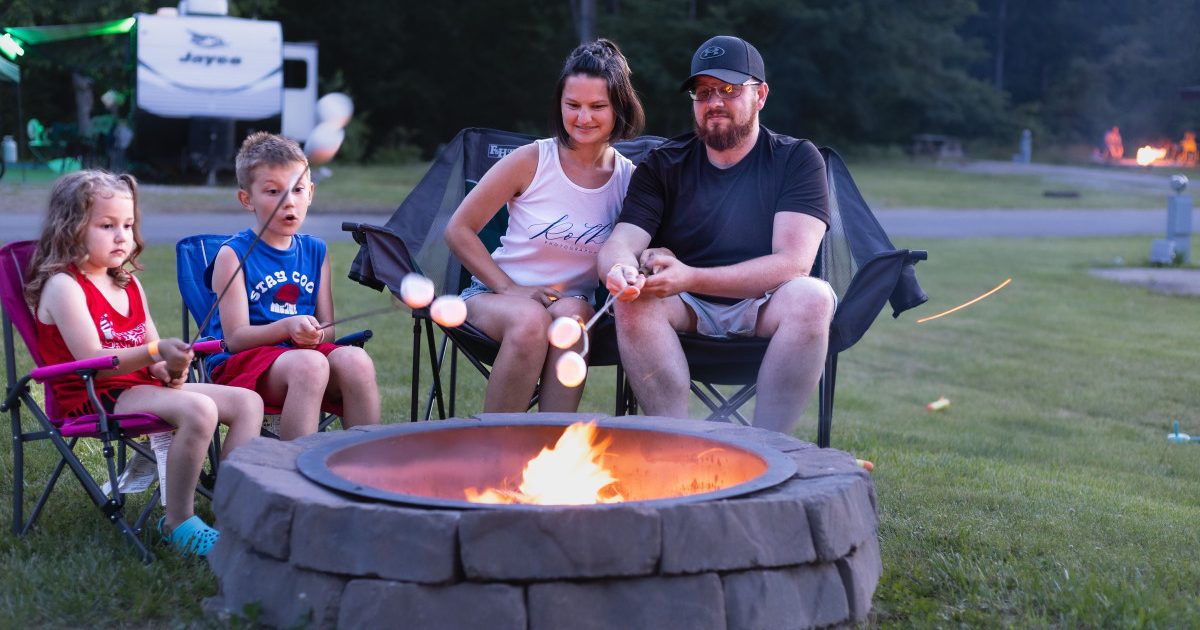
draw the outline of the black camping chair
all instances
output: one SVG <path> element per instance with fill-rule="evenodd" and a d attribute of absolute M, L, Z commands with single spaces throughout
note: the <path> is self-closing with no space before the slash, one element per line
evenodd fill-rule
<path fill-rule="evenodd" d="M 818 389 L 818 446 L 829 447 L 838 355 L 852 346 L 863 336 L 886 304 L 890 301 L 894 317 L 929 300 L 917 282 L 914 265 L 928 256 L 926 251 L 895 248 L 860 193 L 841 157 L 831 149 L 822 147 L 821 152 L 826 164 L 830 209 L 830 227 L 823 240 L 811 274 L 830 282 L 840 301 L 832 322 L 824 371 Z M 770 340 L 761 338 L 718 340 L 691 334 L 680 334 L 681 342 L 691 373 L 691 390 L 710 410 L 709 420 L 735 421 L 750 424 L 737 410 L 755 396 L 757 373 Z M 716 385 L 741 386 L 731 395 L 725 396 Z M 636 412 L 636 401 L 624 411 Z"/>
<path fill-rule="evenodd" d="M 469 281 L 469 275 L 441 238 L 447 221 L 469 191 L 492 165 L 515 149 L 536 140 L 533 136 L 480 128 L 468 128 L 459 132 L 384 226 L 351 223 L 343 224 L 343 229 L 350 231 L 361 247 L 350 271 L 350 278 L 378 291 L 386 287 L 398 298 L 401 278 L 409 272 L 421 272 L 433 281 L 438 294 L 459 293 Z M 411 387 L 411 417 L 429 419 L 435 404 L 440 419 L 455 415 L 458 353 L 462 354 L 486 379 L 489 375 L 488 366 L 494 362 L 499 346 L 497 342 L 468 324 L 455 328 L 440 327 L 445 336 L 435 352 L 434 324 L 427 309 L 413 309 L 413 361 Z M 618 361 L 612 318 L 606 318 L 593 327 L 589 364 L 595 366 L 618 365 L 617 410 L 626 408 L 632 403 Z M 418 415 L 422 332 L 430 351 L 431 384 L 422 417 Z M 648 136 L 616 144 L 621 153 L 636 163 L 664 139 Z M 508 213 L 504 207 L 479 235 L 489 250 L 496 248 L 507 227 Z M 443 367 L 449 379 L 448 392 L 443 387 Z"/>

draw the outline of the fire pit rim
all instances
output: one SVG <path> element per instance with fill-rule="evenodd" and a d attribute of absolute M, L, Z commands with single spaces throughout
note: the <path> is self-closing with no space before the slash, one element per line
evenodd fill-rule
<path fill-rule="evenodd" d="M 369 431 L 344 432 L 336 438 L 301 452 L 296 461 L 297 470 L 306 478 L 326 488 L 356 499 L 415 508 L 467 510 L 510 510 L 617 509 L 623 507 L 655 507 L 709 501 L 745 495 L 780 484 L 793 476 L 797 470 L 796 463 L 782 452 L 768 446 L 734 438 L 726 434 L 672 427 L 656 427 L 652 424 L 622 420 L 618 418 L 592 418 L 599 427 L 686 436 L 717 443 L 746 452 L 763 460 L 766 465 L 764 472 L 753 479 L 717 490 L 689 495 L 609 504 L 573 505 L 487 504 L 394 492 L 353 482 L 336 474 L 327 466 L 326 461 L 335 454 L 362 443 L 382 440 L 393 435 L 471 428 L 524 426 L 556 426 L 566 428 L 580 419 L 552 419 L 531 417 L 518 419 L 451 419 L 390 425 Z"/>

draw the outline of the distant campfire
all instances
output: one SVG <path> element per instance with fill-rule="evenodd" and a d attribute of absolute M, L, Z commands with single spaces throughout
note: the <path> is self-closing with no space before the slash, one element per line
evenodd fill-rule
<path fill-rule="evenodd" d="M 1105 134 L 1105 144 L 1104 161 L 1121 165 L 1149 167 L 1195 167 L 1200 160 L 1200 153 L 1197 149 L 1197 141 L 1195 132 L 1187 130 L 1179 141 L 1159 140 L 1146 144 L 1138 148 L 1133 158 L 1124 158 L 1124 150 L 1118 128 L 1114 127 Z"/>

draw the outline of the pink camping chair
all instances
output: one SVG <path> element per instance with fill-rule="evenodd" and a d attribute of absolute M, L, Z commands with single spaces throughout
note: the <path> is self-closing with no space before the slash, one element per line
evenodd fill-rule
<path fill-rule="evenodd" d="M 130 448 L 153 462 L 155 458 L 152 449 L 134 438 L 173 430 L 172 426 L 155 416 L 146 414 L 107 414 L 97 399 L 93 380 L 97 372 L 118 364 L 117 357 L 101 357 L 57 365 L 46 365 L 39 352 L 33 313 L 24 300 L 25 274 L 36 247 L 36 241 L 20 241 L 0 247 L 0 303 L 3 307 L 3 327 L 7 388 L 0 410 L 10 412 L 13 441 L 13 533 L 23 537 L 34 525 L 65 467 L 69 467 L 104 518 L 116 526 L 135 549 L 143 562 L 150 563 L 154 557 L 138 537 L 158 500 L 159 492 L 157 487 L 136 521 L 130 526 L 124 515 L 126 496 L 118 490 L 118 477 L 126 465 L 126 448 Z M 26 443 L 48 439 L 59 455 L 59 460 L 26 520 L 24 516 L 24 451 Z M 29 380 L 44 384 L 62 378 L 83 379 L 93 406 L 99 413 L 70 417 L 64 415 L 56 405 L 49 387 L 43 387 L 45 405 L 39 405 L 31 391 Z M 83 465 L 73 449 L 80 438 L 100 440 L 111 491 L 108 495 Z M 28 375 L 18 377 L 13 328 L 18 331 L 36 367 Z M 20 412 L 23 405 L 36 420 L 38 428 L 28 431 L 24 429 Z M 198 486 L 198 492 L 211 498 L 207 490 Z"/>

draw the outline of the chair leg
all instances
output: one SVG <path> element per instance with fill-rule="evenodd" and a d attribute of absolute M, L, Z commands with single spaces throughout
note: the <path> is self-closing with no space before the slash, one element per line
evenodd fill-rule
<path fill-rule="evenodd" d="M 122 514 L 118 511 L 117 513 L 109 517 L 112 522 L 125 537 L 128 542 L 134 547 L 143 564 L 150 565 L 153 561 L 153 555 L 142 542 L 137 532 L 131 527 Z"/>
<path fill-rule="evenodd" d="M 70 448 L 56 431 L 51 434 L 51 438 L 66 462 L 94 503 L 104 514 L 107 520 L 113 523 L 135 549 L 143 563 L 150 564 L 153 560 L 153 556 L 141 541 L 133 529 L 126 520 L 123 513 L 123 501 L 107 497 L 98 485 L 74 455 L 73 448 L 78 438 L 71 439 Z M 110 465 L 112 462 L 113 451 L 110 440 L 105 440 L 105 456 Z M 112 481 L 115 489 L 117 483 L 114 475 Z"/>
<path fill-rule="evenodd" d="M 445 412 L 443 391 L 441 377 L 441 366 L 445 355 L 446 345 L 449 341 L 448 337 L 444 337 L 439 351 L 435 354 L 434 350 L 436 346 L 432 322 L 426 319 L 425 323 L 426 341 L 429 348 L 430 356 L 432 384 L 430 390 L 429 398 L 426 404 L 425 417 L 426 421 L 430 418 L 434 399 L 437 403 L 439 416 L 442 419 L 446 418 Z"/>
<path fill-rule="evenodd" d="M 154 490 L 151 494 L 146 504 L 139 515 L 133 526 L 134 532 L 140 536 L 153 511 L 160 502 L 161 492 L 161 488 L 156 484 Z"/>
<path fill-rule="evenodd" d="M 413 322 L 412 365 L 410 388 L 410 422 L 417 422 L 418 416 L 420 369 L 421 339 L 420 332 L 420 320 L 414 317 Z"/>
<path fill-rule="evenodd" d="M 19 415 L 15 407 L 12 412 L 14 429 L 13 434 L 13 520 L 12 527 L 14 535 L 22 536 L 23 522 L 23 489 L 24 485 L 23 472 L 23 449 L 24 443 L 22 439 Z"/>
<path fill-rule="evenodd" d="M 450 365 L 449 406 L 449 412 L 447 416 L 442 417 L 455 417 L 456 411 L 457 389 L 457 376 L 458 350 L 457 345 L 451 344 L 449 349 L 450 355 Z"/>
<path fill-rule="evenodd" d="M 822 448 L 830 447 L 830 441 L 837 363 L 837 353 L 830 353 L 826 359 L 824 372 L 820 381 L 819 392 L 818 446 Z"/>
<path fill-rule="evenodd" d="M 618 363 L 616 367 L 615 388 L 614 415 L 619 416 L 626 415 L 627 409 L 624 390 L 625 386 L 624 379 L 624 372 L 622 366 Z"/>
<path fill-rule="evenodd" d="M 26 535 L 35 523 L 46 503 L 52 491 L 56 485 L 68 461 L 66 457 L 60 456 L 60 459 L 30 513 L 30 518 L 26 521 L 18 521 L 20 526 L 15 532 L 18 536 L 22 536 Z M 72 439 L 69 445 L 73 449 L 76 439 Z M 17 519 L 22 518 L 18 513 Z"/>

